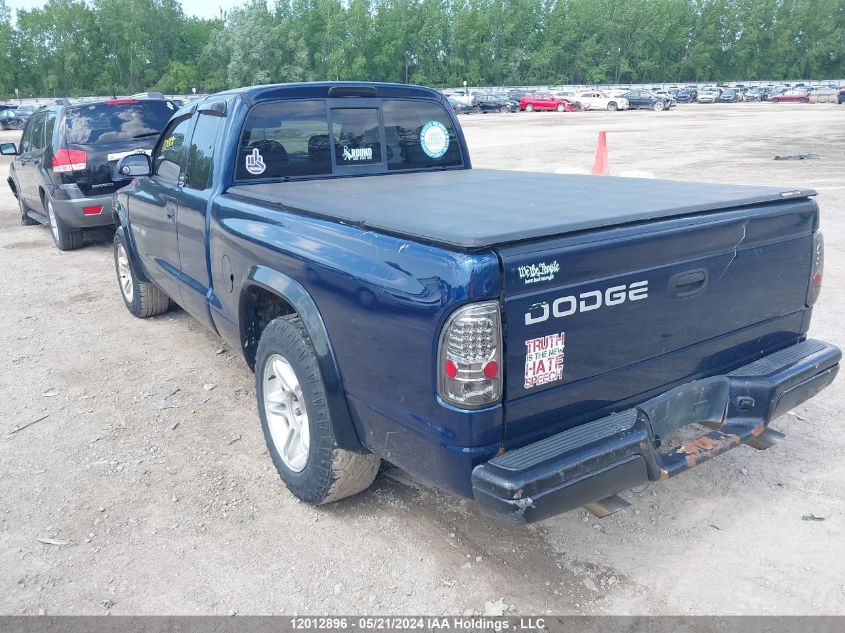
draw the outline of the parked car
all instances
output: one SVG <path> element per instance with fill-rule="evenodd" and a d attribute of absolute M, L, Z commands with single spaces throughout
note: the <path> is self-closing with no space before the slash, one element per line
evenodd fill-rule
<path fill-rule="evenodd" d="M 766 100 L 769 92 L 768 88 L 762 87 L 753 87 L 746 92 L 745 97 L 747 101 L 757 101 L 757 102 Z"/>
<path fill-rule="evenodd" d="M 506 113 L 509 112 L 516 112 L 519 106 L 511 101 L 489 93 L 477 93 L 473 95 L 473 101 L 471 107 L 473 112 L 477 113 L 500 112 Z"/>
<path fill-rule="evenodd" d="M 826 86 L 818 87 L 809 93 L 809 99 L 811 103 L 837 103 L 838 90 L 832 89 Z"/>
<path fill-rule="evenodd" d="M 740 101 L 740 95 L 738 91 L 729 87 L 728 89 L 723 90 L 719 97 L 718 101 L 722 103 L 734 103 Z"/>
<path fill-rule="evenodd" d="M 48 225 L 57 248 L 64 251 L 78 248 L 82 243 L 83 230 L 113 224 L 110 209 L 112 194 L 132 180 L 116 171 L 117 161 L 128 153 L 149 152 L 166 123 L 176 109 L 170 101 L 163 99 L 111 99 L 74 105 L 51 105 L 37 110 L 29 119 L 23 131 L 19 148 L 12 143 L 2 144 L 2 154 L 14 156 L 7 181 L 19 204 L 22 225 L 31 225 L 40 223 Z"/>
<path fill-rule="evenodd" d="M 788 102 L 809 103 L 810 99 L 810 93 L 802 88 L 793 88 L 795 89 L 790 89 L 782 93 L 770 96 L 769 101 L 772 103 Z"/>
<path fill-rule="evenodd" d="M 518 104 L 521 99 L 525 96 L 531 94 L 531 92 L 526 90 L 510 90 L 507 94 L 507 98 L 514 101 Z"/>
<path fill-rule="evenodd" d="M 660 96 L 653 92 L 645 90 L 638 90 L 627 91 L 623 96 L 628 100 L 630 109 L 649 109 L 657 111 L 666 111 L 675 105 L 674 99 L 664 96 Z"/>
<path fill-rule="evenodd" d="M 600 91 L 588 91 L 580 94 L 577 99 L 583 110 L 605 110 L 609 111 L 626 110 L 630 107 L 627 99 L 623 97 L 612 97 Z"/>
<path fill-rule="evenodd" d="M 767 96 L 767 100 L 770 101 L 774 98 L 784 94 L 792 89 L 787 86 L 778 86 L 770 89 Z"/>
<path fill-rule="evenodd" d="M 32 113 L 28 110 L 5 109 L 0 111 L 0 129 L 7 130 L 14 130 L 23 129 L 23 128 L 30 117 Z"/>
<path fill-rule="evenodd" d="M 466 104 L 459 101 L 455 99 L 451 96 L 447 96 L 447 101 L 452 107 L 456 114 L 467 114 L 472 112 L 472 106 Z"/>
<path fill-rule="evenodd" d="M 698 94 L 696 90 L 684 88 L 675 93 L 675 100 L 679 103 L 690 103 L 695 102 Z"/>
<path fill-rule="evenodd" d="M 818 209 L 811 190 L 722 185 L 473 169 L 456 117 L 439 92 L 411 85 L 319 83 L 251 87 L 208 96 L 175 112 L 151 154 L 124 157 L 117 169 L 136 183 L 116 193 L 114 254 L 118 290 L 131 314 L 144 318 L 165 312 L 172 300 L 240 351 L 254 372 L 259 417 L 270 457 L 289 491 L 310 504 L 326 503 L 360 492 L 373 482 L 382 458 L 438 486 L 474 500 L 485 514 L 523 524 L 595 502 L 598 513 L 609 505 L 601 501 L 624 489 L 673 477 L 743 443 L 765 450 L 781 437 L 768 424 L 825 388 L 836 377 L 842 353 L 834 346 L 806 338 L 812 310 L 820 289 L 824 261 Z M 712 430 L 674 446 L 675 432 L 701 422 Z M 578 212 L 569 201 L 590 201 Z M 458 210 L 442 201 L 462 200 Z"/>
<path fill-rule="evenodd" d="M 845 103 L 845 87 L 841 87 L 838 92 L 837 99 L 838 104 L 842 104 Z"/>
<path fill-rule="evenodd" d="M 721 90 L 714 88 L 709 88 L 705 87 L 698 93 L 697 98 L 697 102 L 702 104 L 707 103 L 716 103 L 719 99 L 721 94 Z"/>
<path fill-rule="evenodd" d="M 537 92 L 526 96 L 521 99 L 519 105 L 519 109 L 528 112 L 535 111 L 548 111 L 569 112 L 580 109 L 567 99 L 560 98 L 549 92 Z"/>

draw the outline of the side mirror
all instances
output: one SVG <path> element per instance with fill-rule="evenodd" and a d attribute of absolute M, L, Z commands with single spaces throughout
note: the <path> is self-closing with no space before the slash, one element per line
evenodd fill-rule
<path fill-rule="evenodd" d="M 18 155 L 18 149 L 14 143 L 2 143 L 0 146 L 0 155 Z"/>
<path fill-rule="evenodd" d="M 128 155 L 122 158 L 118 163 L 118 173 L 123 176 L 130 177 L 134 177 L 147 176 L 151 174 L 151 164 L 149 156 L 141 153 Z"/>

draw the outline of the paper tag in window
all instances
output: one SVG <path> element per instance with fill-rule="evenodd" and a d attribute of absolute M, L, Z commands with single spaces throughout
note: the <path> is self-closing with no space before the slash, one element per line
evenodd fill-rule
<path fill-rule="evenodd" d="M 526 349 L 524 388 L 529 389 L 534 387 L 563 379 L 564 363 L 565 332 L 558 333 L 525 341 Z"/>
<path fill-rule="evenodd" d="M 431 120 L 422 127 L 420 135 L 420 144 L 425 154 L 431 158 L 440 158 L 445 154 L 448 149 L 450 140 L 447 128 L 441 123 L 435 120 Z"/>

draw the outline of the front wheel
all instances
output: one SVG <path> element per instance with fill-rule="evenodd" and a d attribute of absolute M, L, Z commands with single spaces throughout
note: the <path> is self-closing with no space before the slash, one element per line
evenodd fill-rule
<path fill-rule="evenodd" d="M 799 98 L 799 103 L 809 103 L 809 99 L 805 98 L 801 98 L 800 100 Z"/>
<path fill-rule="evenodd" d="M 475 114 L 481 114 L 482 112 L 482 110 L 480 106 L 476 106 L 472 108 L 472 112 Z"/>
<path fill-rule="evenodd" d="M 777 104 L 779 101 L 779 99 L 777 98 L 773 98 L 769 101 L 772 103 Z"/>
<path fill-rule="evenodd" d="M 558 113 L 559 112 L 564 112 L 565 110 L 565 106 L 562 104 L 558 104 L 556 109 Z"/>
<path fill-rule="evenodd" d="M 289 315 L 272 320 L 261 334 L 256 357 L 256 392 L 262 429 L 271 458 L 283 482 L 297 498 L 314 505 L 328 503 L 359 493 L 372 485 L 379 468 L 381 458 L 371 453 L 357 453 L 340 448 L 335 441 L 328 398 L 311 341 L 306 329 L 297 315 Z"/>
<path fill-rule="evenodd" d="M 663 111 L 665 107 L 665 104 L 661 101 L 657 101 L 659 102 L 655 102 L 653 106 L 653 110 L 659 112 L 659 111 Z"/>
<path fill-rule="evenodd" d="M 129 256 L 129 249 L 123 232 L 123 228 L 119 228 L 115 233 L 113 245 L 115 266 L 119 286 L 126 307 L 133 315 L 139 318 L 146 318 L 159 315 L 167 311 L 170 304 L 170 299 L 159 287 L 152 283 L 144 282 L 139 279 Z"/>
<path fill-rule="evenodd" d="M 610 111 L 617 111 L 618 109 L 618 105 L 614 102 L 609 102 L 607 106 L 607 110 Z"/>

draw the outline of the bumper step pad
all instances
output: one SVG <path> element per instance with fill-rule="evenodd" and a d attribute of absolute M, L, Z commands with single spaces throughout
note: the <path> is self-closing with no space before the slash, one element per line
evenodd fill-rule
<path fill-rule="evenodd" d="M 485 513 L 519 523 L 531 522 L 583 506 L 598 516 L 605 516 L 628 505 L 615 493 L 650 481 L 661 481 L 698 465 L 744 443 L 761 450 L 768 448 L 784 436 L 767 427 L 772 420 L 818 393 L 832 382 L 838 370 L 841 353 L 836 347 L 814 340 L 808 340 L 760 359 L 727 374 L 685 384 L 638 406 L 573 428 L 540 441 L 505 453 L 474 469 L 472 479 L 475 500 Z M 668 451 L 658 451 L 661 437 L 669 437 L 671 432 L 692 423 L 705 423 L 714 430 Z"/>

